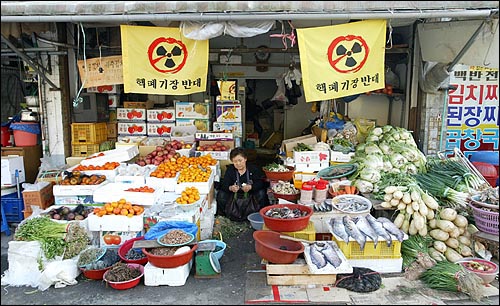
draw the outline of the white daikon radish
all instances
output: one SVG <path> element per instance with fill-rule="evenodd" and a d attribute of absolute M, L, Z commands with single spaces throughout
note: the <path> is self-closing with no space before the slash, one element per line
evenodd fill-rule
<path fill-rule="evenodd" d="M 411 204 L 412 200 L 411 201 L 411 196 L 409 192 L 405 192 L 403 195 L 402 200 L 405 204 Z"/>
<path fill-rule="evenodd" d="M 415 223 L 415 218 L 413 218 L 410 222 L 409 228 L 408 230 L 408 234 L 411 235 L 416 235 L 418 233 L 418 229 L 417 229 L 415 224 L 416 222 Z"/>
<path fill-rule="evenodd" d="M 399 204 L 397 206 L 397 210 L 401 210 L 400 211 L 406 210 L 407 205 L 405 203 L 401 202 L 399 202 Z"/>
<path fill-rule="evenodd" d="M 442 209 L 439 214 L 440 218 L 446 220 L 450 221 L 454 221 L 457 215 L 457 211 L 455 209 L 447 207 L 447 208 Z"/>
<path fill-rule="evenodd" d="M 453 249 L 457 249 L 459 245 L 459 241 L 455 238 L 449 237 L 445 242 L 447 246 L 453 248 Z"/>
<path fill-rule="evenodd" d="M 388 202 L 384 202 L 386 201 L 380 203 L 380 205 L 381 207 L 386 208 L 392 208 L 392 205 Z"/>
<path fill-rule="evenodd" d="M 462 244 L 460 244 L 458 248 L 460 250 L 460 254 L 465 257 L 469 257 L 474 255 L 473 254 L 472 250 L 469 246 Z"/>
<path fill-rule="evenodd" d="M 429 233 L 430 236 L 435 239 L 441 241 L 445 241 L 449 238 L 449 234 L 446 232 L 440 229 L 437 228 L 432 230 Z"/>
<path fill-rule="evenodd" d="M 392 195 L 392 196 L 394 199 L 398 199 L 399 200 L 403 198 L 403 192 L 399 190 L 395 191 Z"/>
<path fill-rule="evenodd" d="M 397 186 L 387 186 L 384 190 L 385 193 L 387 194 L 391 194 L 398 190 Z"/>
<path fill-rule="evenodd" d="M 420 193 L 416 190 L 412 190 L 410 194 L 412 201 L 417 201 L 421 199 Z"/>
<path fill-rule="evenodd" d="M 452 248 L 447 248 L 447 249 L 444 254 L 447 260 L 453 263 L 457 262 L 458 260 L 463 259 L 463 256 L 459 254 L 459 253 Z"/>
<path fill-rule="evenodd" d="M 467 246 L 471 246 L 471 241 L 468 237 L 460 235 L 457 239 L 460 243 Z"/>
<path fill-rule="evenodd" d="M 433 220 L 435 218 L 435 214 L 433 209 L 428 209 L 427 215 L 426 216 L 427 220 Z"/>
<path fill-rule="evenodd" d="M 454 224 L 458 227 L 467 227 L 468 223 L 468 221 L 466 217 L 462 215 L 458 214 L 457 215 L 453 221 Z"/>
<path fill-rule="evenodd" d="M 400 203 L 399 199 L 396 199 L 394 198 L 390 200 L 391 206 L 395 207 L 398 206 L 399 202 Z"/>
<path fill-rule="evenodd" d="M 426 216 L 428 212 L 429 209 L 428 208 L 422 200 L 419 203 L 419 212 L 422 216 Z"/>
<path fill-rule="evenodd" d="M 439 203 L 431 196 L 425 192 L 421 194 L 422 199 L 426 205 L 427 206 L 432 209 L 436 209 L 439 207 Z"/>
<path fill-rule="evenodd" d="M 401 228 L 405 219 L 405 215 L 403 213 L 399 213 L 393 222 L 396 226 L 396 227 Z"/>
<path fill-rule="evenodd" d="M 459 228 L 455 226 L 451 232 L 449 232 L 450 237 L 454 238 L 458 238 L 460 236 L 460 232 Z"/>
<path fill-rule="evenodd" d="M 419 205 L 418 201 L 413 200 L 411 205 L 414 211 L 419 211 Z"/>
<path fill-rule="evenodd" d="M 409 230 L 410 220 L 409 221 L 410 217 L 410 214 L 406 214 L 401 228 L 402 229 L 404 233 L 408 234 Z"/>
<path fill-rule="evenodd" d="M 432 247 L 431 246 L 428 250 L 429 254 L 434 260 L 438 261 L 442 261 L 446 259 L 443 253 L 439 251 Z"/>
<path fill-rule="evenodd" d="M 412 216 L 413 216 L 413 222 L 415 227 L 417 231 L 421 229 L 425 226 L 425 222 L 423 218 L 419 212 L 417 211 L 415 211 Z M 411 224 L 410 225 L 411 227 Z"/>
<path fill-rule="evenodd" d="M 425 224 L 419 231 L 418 229 L 418 234 L 423 237 L 427 236 L 428 230 L 427 231 L 427 227 Z"/>
<path fill-rule="evenodd" d="M 443 253 L 446 251 L 447 247 L 447 246 L 443 241 L 435 240 L 433 242 L 433 247 L 440 252 Z"/>
<path fill-rule="evenodd" d="M 384 196 L 383 200 L 387 202 L 391 201 L 393 198 L 392 194 L 387 194 L 387 192 Z"/>
<path fill-rule="evenodd" d="M 437 227 L 442 230 L 448 233 L 449 233 L 456 227 L 452 222 L 448 220 L 444 220 L 442 219 L 437 221 Z"/>
<path fill-rule="evenodd" d="M 461 235 L 465 233 L 464 232 L 466 231 L 466 228 L 462 227 L 457 227 L 459 231 L 460 236 Z"/>
<path fill-rule="evenodd" d="M 412 215 L 414 211 L 412 205 L 406 205 L 406 212 L 408 215 Z"/>
<path fill-rule="evenodd" d="M 437 219 L 430 219 L 428 222 L 429 227 L 433 229 L 436 229 L 437 227 Z"/>

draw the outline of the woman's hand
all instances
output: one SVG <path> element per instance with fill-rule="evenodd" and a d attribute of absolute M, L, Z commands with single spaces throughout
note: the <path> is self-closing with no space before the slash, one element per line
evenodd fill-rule
<path fill-rule="evenodd" d="M 230 185 L 229 190 L 235 193 L 238 192 L 239 188 L 239 186 L 235 184 L 231 186 Z"/>
<path fill-rule="evenodd" d="M 246 184 L 243 186 L 242 187 L 243 192 L 248 192 L 252 189 L 252 185 L 248 184 Z"/>

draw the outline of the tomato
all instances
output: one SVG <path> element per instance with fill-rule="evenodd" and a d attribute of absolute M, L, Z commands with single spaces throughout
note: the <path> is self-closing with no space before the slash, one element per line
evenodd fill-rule
<path fill-rule="evenodd" d="M 103 240 L 105 244 L 109 245 L 114 244 L 113 241 L 114 243 L 114 238 L 113 236 L 115 235 L 107 234 L 103 236 Z"/>
<path fill-rule="evenodd" d="M 119 245 L 121 242 L 121 237 L 118 235 L 112 235 L 112 244 Z"/>

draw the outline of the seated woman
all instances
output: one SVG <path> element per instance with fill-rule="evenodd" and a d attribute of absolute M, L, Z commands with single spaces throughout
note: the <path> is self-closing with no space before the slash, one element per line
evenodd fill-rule
<path fill-rule="evenodd" d="M 270 204 L 267 192 L 269 184 L 265 179 L 264 173 L 258 166 L 251 164 L 247 164 L 247 155 L 244 149 L 240 147 L 237 147 L 230 151 L 230 159 L 233 164 L 232 165 L 228 165 L 222 182 L 217 193 L 217 214 L 220 215 L 225 216 L 226 205 L 232 200 L 235 194 L 240 198 L 246 193 L 253 195 L 259 204 L 259 209 Z"/>

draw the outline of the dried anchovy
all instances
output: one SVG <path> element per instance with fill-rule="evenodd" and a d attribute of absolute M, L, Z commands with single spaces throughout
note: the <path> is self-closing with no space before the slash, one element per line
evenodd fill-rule
<path fill-rule="evenodd" d="M 112 266 L 112 268 L 107 272 L 106 277 L 106 281 L 117 282 L 121 282 L 131 280 L 141 275 L 141 273 L 140 269 L 135 267 L 131 267 L 124 263 L 119 262 Z"/>

